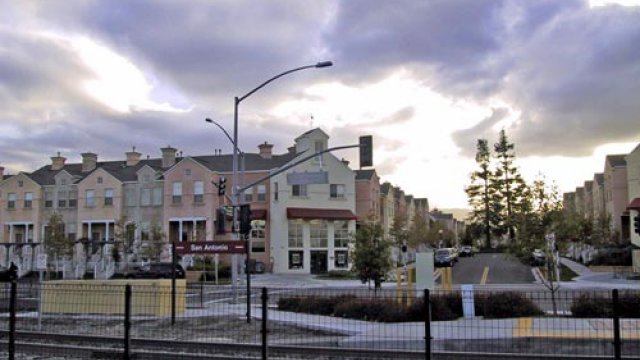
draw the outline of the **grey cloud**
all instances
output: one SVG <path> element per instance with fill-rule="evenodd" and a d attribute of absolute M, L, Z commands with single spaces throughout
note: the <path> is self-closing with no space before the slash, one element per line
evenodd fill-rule
<path fill-rule="evenodd" d="M 462 155 L 469 157 L 475 157 L 476 149 L 477 140 L 482 138 L 489 140 L 496 137 L 496 132 L 493 130 L 493 126 L 505 118 L 509 114 L 509 110 L 505 108 L 493 108 L 490 116 L 489 116 L 470 128 L 457 131 L 452 134 L 452 138 L 457 145 L 462 149 Z"/>

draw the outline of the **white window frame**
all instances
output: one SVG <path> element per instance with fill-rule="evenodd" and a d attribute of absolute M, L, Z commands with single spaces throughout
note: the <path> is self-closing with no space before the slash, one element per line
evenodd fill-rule
<path fill-rule="evenodd" d="M 330 184 L 330 198 L 335 199 L 343 199 L 345 198 L 346 186 L 343 184 Z"/>
<path fill-rule="evenodd" d="M 203 203 L 204 201 L 204 183 L 205 182 L 197 180 L 199 181 L 194 181 L 193 185 L 194 187 L 194 192 L 193 190 L 194 195 L 193 202 L 196 203 Z"/>
<path fill-rule="evenodd" d="M 95 207 L 95 190 L 93 189 L 86 189 L 85 192 L 85 207 Z"/>
<path fill-rule="evenodd" d="M 182 182 L 173 182 L 172 187 L 172 204 L 181 204 L 182 200 Z"/>
<path fill-rule="evenodd" d="M 303 236 L 304 223 L 299 220 L 288 220 L 288 248 L 294 248 L 298 249 L 304 247 L 304 234 Z"/>
<path fill-rule="evenodd" d="M 112 188 L 105 188 L 104 191 L 104 206 L 113 206 L 114 196 L 114 189 Z"/>

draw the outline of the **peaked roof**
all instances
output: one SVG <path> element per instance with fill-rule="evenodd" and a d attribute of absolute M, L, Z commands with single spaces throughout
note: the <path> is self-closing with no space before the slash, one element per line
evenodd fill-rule
<path fill-rule="evenodd" d="M 598 184 L 599 185 L 603 185 L 604 183 L 604 174 L 602 173 L 597 173 L 595 174 L 594 175 L 594 183 Z"/>
<path fill-rule="evenodd" d="M 374 174 L 375 174 L 375 170 L 369 169 L 371 170 L 355 170 L 356 176 L 356 180 L 370 180 L 372 179 Z"/>
<path fill-rule="evenodd" d="M 605 161 L 614 167 L 622 167 L 626 166 L 626 159 L 625 161 L 626 154 L 617 154 L 615 155 L 607 155 Z"/>
<path fill-rule="evenodd" d="M 390 190 L 392 187 L 390 183 L 386 182 L 382 184 L 380 190 L 381 188 L 381 194 L 388 194 Z"/>

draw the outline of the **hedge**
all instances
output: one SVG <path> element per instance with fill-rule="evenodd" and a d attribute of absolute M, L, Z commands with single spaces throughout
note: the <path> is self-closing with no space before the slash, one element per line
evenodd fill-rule
<path fill-rule="evenodd" d="M 610 318 L 613 314 L 612 298 L 589 294 L 584 294 L 574 300 L 571 307 L 571 311 L 574 317 L 585 318 Z M 626 293 L 624 292 L 619 295 L 619 316 L 623 318 L 640 318 L 640 293 Z"/>

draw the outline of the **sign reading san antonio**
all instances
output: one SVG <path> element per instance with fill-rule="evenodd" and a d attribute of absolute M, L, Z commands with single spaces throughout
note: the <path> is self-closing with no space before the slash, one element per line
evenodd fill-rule
<path fill-rule="evenodd" d="M 176 252 L 179 254 L 192 254 L 196 255 L 201 254 L 222 254 L 245 253 L 245 246 L 243 241 L 200 241 L 198 242 L 188 242 L 176 243 Z"/>

